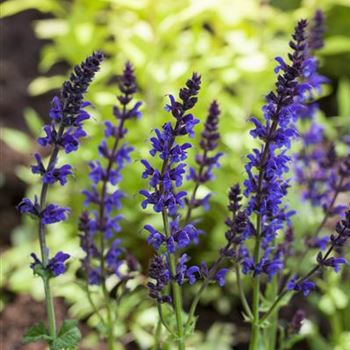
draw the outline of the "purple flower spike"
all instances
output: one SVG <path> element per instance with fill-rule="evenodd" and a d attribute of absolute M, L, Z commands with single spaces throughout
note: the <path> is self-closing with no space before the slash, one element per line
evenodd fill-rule
<path fill-rule="evenodd" d="M 156 283 L 150 282 L 147 285 L 150 291 L 150 296 L 155 299 L 160 303 L 171 302 L 171 298 L 170 295 L 166 295 L 162 294 L 163 291 L 170 281 L 170 273 L 167 265 L 165 262 L 163 257 L 157 255 L 153 257 L 150 263 L 149 270 L 149 277 L 157 282 Z"/>
<path fill-rule="evenodd" d="M 64 83 L 59 97 L 55 96 L 52 101 L 52 106 L 49 114 L 52 121 L 50 125 L 45 125 L 44 130 L 47 136 L 38 138 L 38 143 L 42 146 L 54 145 L 63 148 L 67 154 L 78 149 L 80 138 L 86 136 L 86 134 L 82 127 L 82 122 L 89 118 L 89 116 L 84 109 L 89 104 L 83 101 L 83 96 L 86 92 L 103 59 L 103 54 L 99 52 L 95 52 L 90 56 L 79 66 L 75 66 L 74 71 L 71 75 L 69 80 Z"/>
<path fill-rule="evenodd" d="M 284 230 L 288 231 L 291 224 L 290 218 L 295 212 L 287 207 L 284 203 L 291 180 L 284 178 L 289 171 L 289 163 L 291 159 L 288 153 L 292 141 L 298 134 L 296 127 L 296 122 L 309 101 L 308 96 L 313 94 L 317 90 L 322 79 L 316 76 L 316 66 L 308 50 L 306 34 L 307 24 L 306 20 L 300 20 L 297 25 L 289 45 L 292 51 L 288 56 L 290 63 L 280 57 L 276 58 L 278 64 L 275 70 L 277 75 L 276 90 L 266 95 L 266 103 L 263 108 L 264 120 L 260 121 L 256 118 L 250 118 L 255 127 L 250 133 L 252 137 L 260 140 L 261 146 L 254 149 L 248 156 L 248 162 L 245 167 L 248 178 L 244 182 L 245 188 L 243 193 L 248 199 L 248 204 L 245 212 L 249 219 L 245 229 L 239 237 L 242 240 L 238 243 L 243 246 L 245 240 L 258 237 L 261 243 L 259 247 L 259 254 L 255 253 L 254 260 L 244 248 L 239 249 L 240 254 L 236 254 L 241 264 L 244 273 L 252 273 L 254 277 L 264 274 L 270 279 L 284 268 L 284 254 L 290 250 L 287 245 L 275 246 L 275 240 L 280 231 Z M 310 142 L 314 142 L 318 135 L 309 136 Z M 257 214 L 259 221 L 254 220 Z M 242 251 L 246 253 L 242 257 Z"/>
<path fill-rule="evenodd" d="M 86 205 L 95 205 L 98 210 L 85 211 L 81 214 L 79 228 L 82 232 L 81 239 L 81 246 L 86 255 L 82 261 L 82 265 L 86 275 L 87 283 L 97 285 L 104 283 L 109 276 L 114 275 L 121 279 L 128 279 L 128 275 L 123 275 L 120 268 L 124 264 L 129 266 L 126 261 L 127 255 L 120 239 L 116 238 L 121 229 L 120 222 L 123 216 L 115 213 L 122 208 L 122 200 L 126 195 L 119 189 L 109 191 L 109 184 L 115 186 L 119 184 L 122 179 L 122 171 L 126 164 L 131 162 L 130 154 L 134 149 L 126 143 L 121 144 L 121 140 L 128 134 L 124 124 L 129 120 L 139 118 L 141 114 L 139 110 L 141 103 L 132 104 L 133 96 L 137 90 L 136 79 L 132 65 L 128 62 L 125 66 L 122 75 L 118 76 L 118 86 L 121 93 L 117 98 L 119 104 L 113 107 L 113 113 L 117 123 L 105 122 L 105 139 L 101 141 L 98 149 L 100 160 L 89 162 L 90 172 L 89 177 L 93 184 L 90 190 L 83 190 Z"/>
<path fill-rule="evenodd" d="M 213 170 L 215 168 L 219 168 L 220 166 L 219 160 L 223 153 L 219 152 L 211 154 L 217 147 L 219 142 L 220 136 L 218 129 L 219 118 L 220 112 L 218 103 L 214 100 L 209 107 L 208 114 L 201 137 L 200 143 L 201 153 L 197 154 L 195 159 L 198 166 L 198 169 L 191 167 L 188 174 L 187 179 L 194 181 L 194 190 L 190 198 L 186 198 L 186 203 L 188 207 L 188 211 L 186 221 L 190 220 L 192 210 L 202 205 L 207 211 L 209 208 L 209 203 L 210 193 L 201 199 L 196 198 L 196 194 L 199 186 L 213 179 L 214 179 Z"/>
<path fill-rule="evenodd" d="M 314 15 L 312 22 L 312 24 L 310 28 L 308 40 L 308 45 L 311 50 L 316 50 L 321 49 L 324 45 L 324 39 L 325 27 L 324 23 L 325 21 L 323 12 L 321 10 L 317 10 Z"/>
<path fill-rule="evenodd" d="M 84 102 L 83 98 L 95 74 L 99 69 L 103 56 L 101 52 L 95 52 L 90 56 L 79 66 L 75 66 L 74 71 L 71 75 L 69 80 L 64 83 L 60 91 L 60 95 L 53 98 L 49 115 L 51 119 L 51 124 L 43 126 L 46 136 L 38 138 L 38 144 L 43 147 L 51 145 L 53 147 L 50 159 L 46 167 L 39 153 L 33 154 L 37 164 L 31 166 L 32 172 L 41 176 L 42 186 L 40 204 L 36 196 L 33 204 L 28 198 L 24 198 L 17 207 L 20 212 L 31 214 L 39 219 L 40 233 L 39 237 L 42 249 L 43 263 L 34 255 L 34 262 L 31 267 L 39 263 L 45 268 L 49 268 L 53 278 L 65 272 L 64 262 L 70 255 L 61 252 L 57 253 L 55 257 L 49 260 L 48 253 L 48 249 L 45 245 L 44 237 L 45 233 L 45 225 L 51 224 L 66 220 L 70 208 L 64 208 L 52 203 L 46 204 L 46 195 L 48 186 L 58 182 L 63 186 L 67 183 L 67 177 L 73 174 L 71 165 L 67 164 L 57 167 L 59 150 L 64 149 L 67 154 L 77 149 L 79 145 L 79 138 L 85 136 L 86 134 L 82 127 L 82 122 L 90 117 L 83 109 L 89 104 Z"/>
<path fill-rule="evenodd" d="M 59 156 L 62 149 L 67 153 L 77 150 L 80 138 L 86 136 L 82 123 L 90 117 L 84 109 L 88 104 L 83 99 L 95 74 L 99 69 L 104 56 L 99 52 L 95 52 L 79 65 L 75 67 L 68 80 L 64 82 L 59 95 L 53 98 L 51 108 L 49 112 L 50 124 L 44 126 L 45 135 L 37 139 L 38 144 L 44 148 L 50 146 L 49 159 L 45 166 L 39 153 L 35 153 L 34 158 L 37 163 L 31 166 L 32 173 L 41 176 L 41 188 L 33 203 L 28 198 L 24 198 L 17 207 L 20 212 L 30 214 L 38 220 L 37 229 L 42 262 L 34 253 L 30 255 L 34 260 L 30 265 L 35 275 L 41 276 L 44 288 L 46 303 L 46 312 L 48 319 L 48 328 L 44 327 L 45 322 L 41 321 L 37 323 L 26 332 L 27 341 L 44 340 L 51 349 L 57 335 L 61 336 L 66 323 L 65 320 L 61 329 L 56 331 L 56 320 L 54 302 L 50 289 L 50 279 L 62 275 L 66 270 L 65 262 L 71 256 L 60 251 L 54 257 L 50 258 L 50 250 L 46 242 L 46 225 L 66 220 L 69 209 L 52 203 L 47 203 L 47 199 L 50 185 L 59 182 L 63 187 L 67 182 L 67 177 L 73 174 L 71 164 L 59 165 Z M 58 347 L 76 347 L 80 339 L 79 331 L 74 322 L 68 327 L 76 333 L 74 339 L 69 339 L 69 344 L 58 345 Z M 34 338 L 30 336 L 37 327 L 41 329 Z"/>
<path fill-rule="evenodd" d="M 192 244 L 197 244 L 201 233 L 187 218 L 182 222 L 179 210 L 184 207 L 184 198 L 187 204 L 187 192 L 181 190 L 187 165 L 184 161 L 187 159 L 187 151 L 192 145 L 187 142 L 180 143 L 179 139 L 183 136 L 194 137 L 194 126 L 199 122 L 190 111 L 196 103 L 201 81 L 199 75 L 195 73 L 186 83 L 186 87 L 180 89 L 179 98 L 169 95 L 169 103 L 165 106 L 165 110 L 170 113 L 174 119 L 174 123 L 166 122 L 161 129 L 155 129 L 155 135 L 150 140 L 152 148 L 149 153 L 154 157 L 158 156 L 162 163 L 160 170 L 145 160 L 141 161 L 144 166 L 142 177 L 149 180 L 150 188 L 139 192 L 145 197 L 141 204 L 144 209 L 151 204 L 155 213 L 162 213 L 163 219 L 167 218 L 163 232 L 160 232 L 152 226 L 148 225 L 144 227 L 149 233 L 147 241 L 157 252 L 150 266 L 150 277 L 156 281 L 148 284 L 150 296 L 160 302 L 171 302 L 170 296 L 164 294 L 166 286 L 173 280 L 180 285 L 185 283 L 194 284 L 198 278 L 202 277 L 201 270 L 196 266 L 187 266 L 188 257 L 186 253 L 177 256 L 178 251 L 185 249 Z M 218 139 L 217 127 L 219 111 L 218 106 L 215 101 L 211 107 L 205 128 L 201 140 L 202 145 L 205 149 L 204 158 L 198 161 L 206 172 L 205 178 L 211 177 L 211 169 L 218 164 L 217 162 L 220 155 L 210 157 L 207 153 L 216 147 Z M 192 204 L 196 206 L 202 204 L 207 206 L 209 195 L 202 199 L 192 198 Z M 175 259 L 172 270 L 167 262 Z"/>

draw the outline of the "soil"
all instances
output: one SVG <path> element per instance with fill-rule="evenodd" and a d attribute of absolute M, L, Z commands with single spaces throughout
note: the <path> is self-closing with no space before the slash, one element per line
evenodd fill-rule
<path fill-rule="evenodd" d="M 20 294 L 12 297 L 15 298 L 6 307 L 0 315 L 0 338 L 2 341 L 0 345 L 1 350 L 46 350 L 47 346 L 43 343 L 22 344 L 22 337 L 26 330 L 33 325 L 33 320 L 42 320 L 46 319 L 45 303 L 34 301 L 31 296 Z M 62 298 L 55 298 L 55 305 L 57 324 L 61 324 L 63 320 L 69 318 L 67 311 L 68 309 Z M 89 332 L 89 328 L 82 322 L 78 324 L 83 337 Z M 101 342 L 95 349 L 98 350 L 105 350 L 106 348 L 105 344 Z M 92 350 L 81 346 L 79 350 Z"/>

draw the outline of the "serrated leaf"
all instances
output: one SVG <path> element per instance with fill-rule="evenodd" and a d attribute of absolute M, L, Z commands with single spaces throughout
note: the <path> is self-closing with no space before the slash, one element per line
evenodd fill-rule
<path fill-rule="evenodd" d="M 77 326 L 77 321 L 73 320 L 65 320 L 62 325 L 60 330 L 57 336 L 51 344 L 51 349 L 53 350 L 74 349 L 78 344 L 81 338 L 81 334 L 79 329 Z"/>
<path fill-rule="evenodd" d="M 52 339 L 44 323 L 45 322 L 40 321 L 40 322 L 29 328 L 26 332 L 23 337 L 23 341 L 24 343 L 28 343 L 40 341 L 45 341 L 49 342 Z"/>

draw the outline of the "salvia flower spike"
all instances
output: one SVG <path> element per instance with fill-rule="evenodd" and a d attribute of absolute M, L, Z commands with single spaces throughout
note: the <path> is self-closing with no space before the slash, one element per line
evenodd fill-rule
<path fill-rule="evenodd" d="M 70 255 L 60 251 L 54 257 L 50 258 L 45 236 L 46 225 L 65 221 L 70 210 L 53 203 L 45 203 L 49 186 L 58 182 L 62 186 L 66 184 L 68 176 L 72 175 L 72 166 L 67 164 L 58 167 L 58 156 L 61 149 L 68 153 L 78 150 L 80 139 L 87 135 L 83 128 L 83 122 L 91 117 L 84 109 L 89 103 L 84 101 L 84 95 L 99 68 L 104 56 L 101 52 L 95 52 L 79 65 L 75 67 L 70 79 L 64 82 L 59 95 L 53 98 L 49 116 L 51 120 L 50 124 L 44 126 L 45 136 L 38 138 L 38 144 L 43 147 L 51 146 L 51 152 L 47 166 L 45 166 L 39 152 L 34 155 L 36 162 L 32 167 L 32 172 L 41 176 L 42 185 L 39 199 L 36 195 L 33 201 L 25 197 L 17 207 L 20 212 L 29 214 L 38 219 L 39 236 L 41 255 L 41 261 L 34 252 L 32 256 L 33 260 L 31 267 L 35 273 L 41 276 L 44 283 L 48 317 L 50 341 L 54 341 L 56 334 L 56 324 L 53 303 L 50 288 L 50 278 L 57 277 L 65 272 L 65 263 Z"/>
<path fill-rule="evenodd" d="M 79 228 L 82 232 L 81 239 L 81 246 L 85 253 L 82 263 L 86 276 L 88 285 L 100 285 L 103 293 L 108 314 L 107 324 L 109 328 L 108 333 L 108 343 L 109 349 L 113 349 L 114 338 L 113 329 L 113 312 L 111 308 L 113 302 L 108 293 L 106 283 L 108 277 L 114 275 L 121 281 L 127 281 L 130 277 L 129 273 L 136 268 L 133 257 L 128 254 L 123 247 L 121 239 L 116 236 L 121 231 L 120 222 L 122 215 L 115 212 L 122 207 L 121 201 L 125 196 L 124 192 L 116 187 L 122 179 L 121 170 L 131 161 L 130 154 L 134 149 L 127 143 L 120 144 L 127 132 L 126 122 L 140 118 L 141 114 L 140 110 L 141 102 L 132 103 L 133 97 L 137 90 L 136 80 L 132 66 L 128 61 L 125 65 L 122 75 L 118 76 L 118 86 L 121 93 L 117 98 L 119 103 L 113 107 L 113 113 L 117 123 L 105 122 L 105 139 L 99 144 L 99 158 L 103 160 L 103 165 L 99 160 L 90 162 L 90 172 L 89 176 L 92 183 L 91 189 L 83 191 L 86 206 L 93 205 L 97 210 L 84 211 L 80 217 Z M 120 270 L 123 265 L 127 267 L 128 272 Z M 113 190 L 109 190 L 109 186 L 113 186 Z"/>
<path fill-rule="evenodd" d="M 168 122 L 163 125 L 162 129 L 155 129 L 155 136 L 151 138 L 152 148 L 149 153 L 154 157 L 158 156 L 162 162 L 161 169 L 154 168 L 147 160 L 142 160 L 145 170 L 142 176 L 149 179 L 150 190 L 141 190 L 140 192 L 145 198 L 142 204 L 143 209 L 152 204 L 154 212 L 162 214 L 163 230 L 159 231 L 149 224 L 144 227 L 149 233 L 147 241 L 157 252 L 150 265 L 150 276 L 154 281 L 149 282 L 150 296 L 156 299 L 158 303 L 172 303 L 176 315 L 177 325 L 177 332 L 179 349 L 184 349 L 184 333 L 182 316 L 181 293 L 180 287 L 186 282 L 193 284 L 200 275 L 200 267 L 188 265 L 189 255 L 180 251 L 192 244 L 197 244 L 200 232 L 192 223 L 181 224 L 179 209 L 184 206 L 184 200 L 187 195 L 185 191 L 180 190 L 185 172 L 187 151 L 192 145 L 188 142 L 180 143 L 179 139 L 183 136 L 194 137 L 193 127 L 199 122 L 190 111 L 197 102 L 197 95 L 200 89 L 201 79 L 195 72 L 186 83 L 186 87 L 180 89 L 178 101 L 174 96 L 169 95 L 169 104 L 164 108 L 174 117 L 174 123 Z M 168 291 L 167 285 L 171 285 L 172 295 Z M 163 310 L 160 305 L 159 310 Z"/>
<path fill-rule="evenodd" d="M 277 249 L 275 242 L 276 236 L 280 230 L 291 225 L 290 218 L 294 213 L 283 202 L 289 187 L 289 180 L 284 178 L 289 169 L 290 158 L 287 153 L 290 147 L 292 139 L 297 136 L 295 124 L 298 118 L 298 114 L 303 108 L 304 96 L 313 89 L 312 84 L 302 80 L 305 70 L 309 63 L 306 35 L 307 21 L 301 20 L 297 25 L 289 45 L 292 51 L 287 55 L 291 63 L 288 63 L 280 57 L 275 58 L 278 64 L 275 70 L 277 77 L 275 92 L 271 91 L 266 97 L 266 103 L 263 108 L 264 123 L 255 118 L 250 118 L 255 127 L 249 134 L 260 141 L 261 145 L 248 155 L 248 162 L 245 167 L 247 178 L 244 183 L 244 194 L 249 200 L 245 211 L 248 217 L 248 222 L 245 232 L 240 235 L 242 239 L 237 257 L 244 274 L 252 274 L 253 280 L 252 322 L 253 326 L 250 346 L 251 350 L 257 349 L 260 339 L 259 319 L 260 307 L 260 278 L 262 274 L 266 275 L 269 281 L 284 267 L 284 263 L 281 249 Z M 255 245 L 252 253 L 247 249 L 245 241 L 254 238 Z"/>
<path fill-rule="evenodd" d="M 220 111 L 218 103 L 214 100 L 209 107 L 208 114 L 204 127 L 204 129 L 201 134 L 200 145 L 200 152 L 196 154 L 195 160 L 198 168 L 190 167 L 187 179 L 194 181 L 194 188 L 190 197 L 185 199 L 188 208 L 186 213 L 185 222 L 190 222 L 192 211 L 199 206 L 203 206 L 205 210 L 209 210 L 209 205 L 210 193 L 202 198 L 196 198 L 199 187 L 214 178 L 213 169 L 220 167 L 219 159 L 224 154 L 221 152 L 217 152 L 213 153 L 217 147 L 220 139 L 220 135 L 218 129 Z"/>

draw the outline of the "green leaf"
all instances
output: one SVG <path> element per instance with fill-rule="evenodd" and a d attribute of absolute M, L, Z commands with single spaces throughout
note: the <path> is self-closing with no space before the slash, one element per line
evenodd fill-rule
<path fill-rule="evenodd" d="M 349 116 L 350 114 L 350 103 L 349 99 L 350 93 L 350 81 L 344 78 L 340 80 L 338 90 L 337 96 L 337 100 L 339 108 L 339 115 L 342 116 Z"/>
<path fill-rule="evenodd" d="M 32 80 L 28 87 L 28 91 L 31 96 L 37 96 L 48 92 L 52 90 L 57 89 L 61 86 L 63 81 L 64 81 L 64 77 L 59 75 L 55 75 L 57 76 L 43 77 L 39 77 Z"/>
<path fill-rule="evenodd" d="M 25 133 L 15 129 L 9 128 L 4 127 L 3 129 L 2 127 L 2 131 L 0 134 L 0 140 L 1 140 L 14 150 L 20 153 L 27 153 L 29 149 L 33 148 L 32 147 L 32 141 Z"/>
<path fill-rule="evenodd" d="M 24 343 L 28 343 L 40 341 L 45 341 L 49 342 L 52 339 L 44 323 L 45 322 L 40 321 L 40 322 L 29 328 L 26 332 L 23 337 L 23 341 Z"/>
<path fill-rule="evenodd" d="M 77 346 L 81 338 L 81 334 L 79 329 L 77 326 L 77 321 L 75 320 L 65 320 L 63 323 L 59 332 L 57 338 L 55 338 L 51 344 L 51 350 L 73 349 Z"/>
<path fill-rule="evenodd" d="M 38 114 L 35 110 L 29 107 L 25 109 L 24 114 L 24 118 L 27 126 L 30 130 L 32 134 L 35 138 L 40 136 L 41 131 L 43 123 Z"/>
<path fill-rule="evenodd" d="M 60 5 L 54 1 L 42 0 L 11 0 L 13 1 L 8 1 L 2 4 L 1 5 L 1 18 L 12 16 L 16 14 L 32 8 L 42 12 L 61 12 Z"/>

